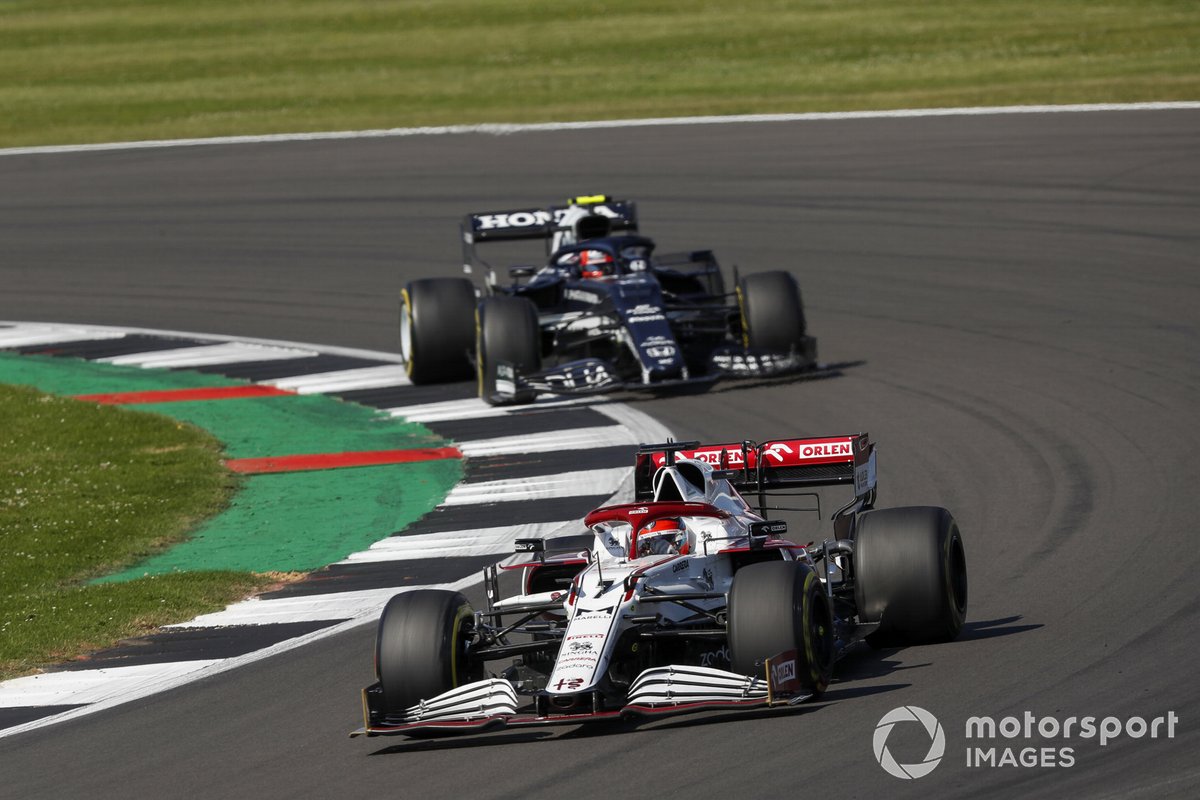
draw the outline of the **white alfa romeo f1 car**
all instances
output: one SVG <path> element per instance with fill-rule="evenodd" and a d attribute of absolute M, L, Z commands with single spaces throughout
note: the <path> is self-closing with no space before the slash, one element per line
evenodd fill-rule
<path fill-rule="evenodd" d="M 951 512 L 937 507 L 873 508 L 876 495 L 876 450 L 866 434 L 701 446 L 696 442 L 642 445 L 635 460 L 635 503 L 599 507 L 584 519 L 593 547 L 556 554 L 540 539 L 516 540 L 519 561 L 504 567 L 521 571 L 522 593 L 501 600 L 497 567 L 484 571 L 489 609 L 476 612 L 461 593 L 425 588 L 398 594 L 389 601 L 379 622 L 375 658 L 378 681 L 363 691 L 364 727 L 354 734 L 417 736 L 732 708 L 792 706 L 820 696 L 830 680 L 834 664 L 849 644 L 865 637 L 877 644 L 933 642 L 955 639 L 963 625 L 967 602 L 967 570 L 961 534 Z M 786 523 L 765 518 L 771 510 L 814 510 L 768 505 L 774 497 L 817 497 L 812 487 L 852 485 L 855 497 L 833 514 L 831 536 L 817 543 L 800 544 L 786 539 Z"/>

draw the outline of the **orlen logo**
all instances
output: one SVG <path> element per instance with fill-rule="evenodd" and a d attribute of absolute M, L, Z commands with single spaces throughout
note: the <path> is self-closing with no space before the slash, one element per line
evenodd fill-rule
<path fill-rule="evenodd" d="M 815 458 L 845 456 L 853 456 L 852 447 L 848 441 L 841 443 L 832 443 L 809 445 L 802 446 L 799 453 L 801 458 Z"/>
<path fill-rule="evenodd" d="M 944 754 L 946 744 L 944 731 L 936 717 L 925 709 L 915 706 L 903 706 L 894 709 L 885 714 L 878 723 L 873 736 L 873 752 L 880 766 L 892 776 L 906 780 L 921 778 L 933 771 L 940 762 Z M 906 722 L 918 722 L 923 729 L 922 736 L 927 736 L 930 742 L 929 749 L 921 762 L 910 764 L 899 764 L 887 748 L 887 741 L 897 724 Z M 911 725 L 904 725 L 901 729 L 915 732 L 921 729 Z"/>
<path fill-rule="evenodd" d="M 714 465 L 719 465 L 721 461 L 721 449 L 716 450 L 696 451 L 689 454 L 685 451 L 678 453 L 681 457 Z M 729 466 L 740 466 L 744 463 L 741 449 L 727 449 Z M 660 454 L 655 457 L 655 465 L 662 466 L 666 460 L 664 455 Z"/>
<path fill-rule="evenodd" d="M 774 443 L 763 451 L 764 455 L 779 462 L 783 462 L 784 458 L 783 453 L 792 454 L 795 452 L 791 447 L 784 443 Z"/>
<path fill-rule="evenodd" d="M 771 664 L 772 680 L 775 685 L 779 685 L 787 681 L 796 679 L 796 661 L 793 659 L 787 659 L 778 664 L 774 663 Z"/>

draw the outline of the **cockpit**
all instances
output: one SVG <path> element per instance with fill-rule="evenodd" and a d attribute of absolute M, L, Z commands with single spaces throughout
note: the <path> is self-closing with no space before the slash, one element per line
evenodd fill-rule
<path fill-rule="evenodd" d="M 648 271 L 654 246 L 652 241 L 643 237 L 624 236 L 590 240 L 560 248 L 550 258 L 550 267 L 569 269 L 573 276 L 579 279 L 600 279 Z"/>

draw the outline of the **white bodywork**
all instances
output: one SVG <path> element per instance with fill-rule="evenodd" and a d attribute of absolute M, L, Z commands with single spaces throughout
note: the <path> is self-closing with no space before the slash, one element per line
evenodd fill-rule
<path fill-rule="evenodd" d="M 641 594 L 650 586 L 656 593 L 675 594 L 686 592 L 727 592 L 733 577 L 729 559 L 713 557 L 723 548 L 747 545 L 747 524 L 760 519 L 726 480 L 714 478 L 712 466 L 704 462 L 686 460 L 658 470 L 654 480 L 654 498 L 706 503 L 731 515 L 723 520 L 709 516 L 681 516 L 688 542 L 685 554 L 634 556 L 633 525 L 623 522 L 596 524 L 592 563 L 580 573 L 564 605 L 568 623 L 563 642 L 545 690 L 552 695 L 569 695 L 595 688 L 607 671 L 622 632 L 636 625 L 628 618 L 657 613 L 665 619 L 681 622 L 696 615 L 686 607 L 670 602 L 640 603 Z M 707 610 L 724 606 L 723 599 L 697 600 L 691 604 Z M 635 519 L 637 508 L 629 515 Z"/>

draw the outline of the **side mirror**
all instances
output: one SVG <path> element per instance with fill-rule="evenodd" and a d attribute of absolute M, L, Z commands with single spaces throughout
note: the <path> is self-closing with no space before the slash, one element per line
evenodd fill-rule
<path fill-rule="evenodd" d="M 764 521 L 750 523 L 748 536 L 750 550 L 760 550 L 771 535 L 779 536 L 787 533 L 787 522 L 779 520 L 766 520 Z"/>
<path fill-rule="evenodd" d="M 536 554 L 537 561 L 544 561 L 545 546 L 545 542 L 543 538 L 531 538 L 527 539 L 516 539 L 514 543 L 514 553 L 529 553 Z"/>
<path fill-rule="evenodd" d="M 532 277 L 536 272 L 538 268 L 531 266 L 513 266 L 508 269 L 510 277 L 514 279 L 527 278 Z"/>

